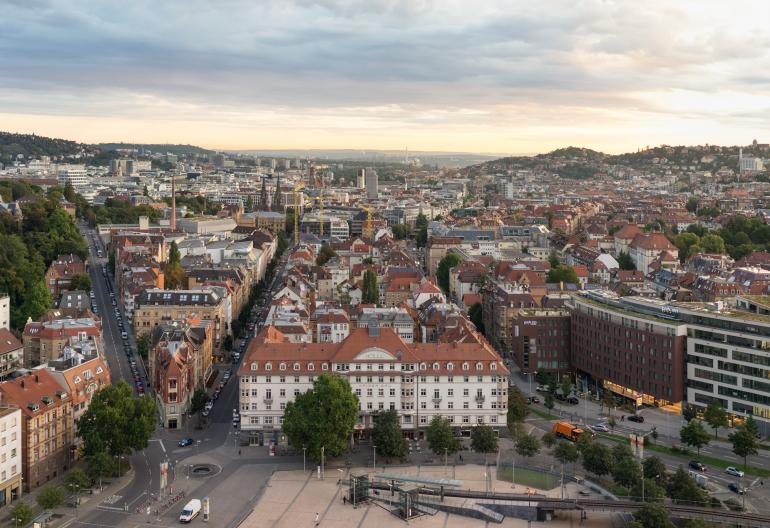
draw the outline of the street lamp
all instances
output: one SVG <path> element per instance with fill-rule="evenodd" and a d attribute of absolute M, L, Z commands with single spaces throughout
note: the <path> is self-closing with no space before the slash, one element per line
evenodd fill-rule
<path fill-rule="evenodd" d="M 377 471 L 376 470 L 376 445 L 373 445 L 373 470 Z"/>
<path fill-rule="evenodd" d="M 448 461 L 448 448 L 446 447 L 444 448 L 445 454 L 445 470 L 444 474 L 446 475 L 447 471 Z"/>

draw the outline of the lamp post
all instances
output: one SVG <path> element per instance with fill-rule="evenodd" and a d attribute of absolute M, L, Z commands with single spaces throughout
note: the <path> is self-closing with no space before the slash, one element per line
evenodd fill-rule
<path fill-rule="evenodd" d="M 324 462 L 325 446 L 322 446 L 321 449 L 321 478 L 323 481 L 324 475 Z"/>
<path fill-rule="evenodd" d="M 306 471 L 306 448 L 307 447 L 303 446 L 303 473 L 307 472 Z"/>
<path fill-rule="evenodd" d="M 376 471 L 376 445 L 373 445 L 373 470 Z"/>

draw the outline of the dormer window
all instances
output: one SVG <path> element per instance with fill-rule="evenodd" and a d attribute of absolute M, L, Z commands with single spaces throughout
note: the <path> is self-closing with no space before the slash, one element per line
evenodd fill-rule
<path fill-rule="evenodd" d="M 451 363 L 447 363 L 446 367 L 448 371 L 452 371 L 453 369 L 453 363 L 449 362 Z"/>
<path fill-rule="evenodd" d="M 469 370 L 469 364 L 466 362 L 465 361 L 462 365 L 462 370 L 466 371 Z"/>
<path fill-rule="evenodd" d="M 286 370 L 286 364 L 282 362 L 279 366 L 279 370 L 284 371 Z"/>
<path fill-rule="evenodd" d="M 421 363 L 419 368 L 421 369 L 419 370 L 425 370 L 427 369 L 427 365 L 425 363 Z"/>
<path fill-rule="evenodd" d="M 301 367 L 300 368 L 300 363 L 296 362 L 293 365 L 293 370 L 295 371 L 299 371 Z"/>
<path fill-rule="evenodd" d="M 481 362 L 477 362 L 476 365 L 476 370 L 483 370 L 483 364 Z"/>
<path fill-rule="evenodd" d="M 497 368 L 497 364 L 493 362 L 491 363 L 490 364 L 490 370 L 496 370 Z"/>
<path fill-rule="evenodd" d="M 322 370 L 327 371 L 328 369 L 328 364 L 324 363 L 323 365 L 322 363 Z"/>
<path fill-rule="evenodd" d="M 254 361 L 251 365 L 251 369 L 252 371 L 256 371 L 258 367 L 258 364 L 255 362 Z"/>
<path fill-rule="evenodd" d="M 440 368 L 440 366 L 438 362 L 435 362 L 433 365 L 433 370 L 439 370 Z"/>
<path fill-rule="evenodd" d="M 272 364 L 269 362 L 265 364 L 265 370 L 267 371 L 271 371 L 272 369 Z"/>
<path fill-rule="evenodd" d="M 313 371 L 314 369 L 314 364 L 309 362 L 307 367 L 309 371 Z"/>

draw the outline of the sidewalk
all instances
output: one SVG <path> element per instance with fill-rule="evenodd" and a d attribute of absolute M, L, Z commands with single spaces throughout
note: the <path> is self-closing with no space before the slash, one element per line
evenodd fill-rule
<path fill-rule="evenodd" d="M 114 495 L 132 482 L 134 475 L 134 470 L 130 469 L 123 476 L 116 479 L 104 479 L 103 484 L 103 489 L 94 488 L 93 493 L 79 492 L 79 506 L 75 508 L 71 506 L 61 506 L 53 510 L 54 518 L 46 525 L 52 528 L 61 527 L 66 527 L 78 517 L 83 516 L 93 511 L 106 499 Z M 5 507 L 0 515 L 0 522 L 5 526 L 11 526 L 11 509 L 20 502 L 25 502 L 32 507 L 35 517 L 44 511 L 37 505 L 37 497 L 44 488 L 53 485 L 59 485 L 66 489 L 66 484 L 64 482 L 65 474 L 50 481 L 27 494 L 22 495 L 21 499 Z M 67 489 L 65 503 L 70 504 L 72 496 Z M 83 469 L 79 464 L 75 466 Z"/>

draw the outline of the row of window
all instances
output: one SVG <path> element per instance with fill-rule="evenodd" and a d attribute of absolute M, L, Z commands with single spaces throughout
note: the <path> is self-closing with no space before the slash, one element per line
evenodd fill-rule
<path fill-rule="evenodd" d="M 349 381 L 357 383 L 386 383 L 386 377 L 384 376 L 355 376 Z M 419 376 L 419 383 L 428 383 L 430 381 L 436 383 L 441 383 L 443 378 L 439 376 Z M 464 376 L 458 379 L 465 383 L 475 382 L 480 383 L 485 383 L 485 376 L 477 376 L 473 379 L 469 376 Z M 259 383 L 259 376 L 242 376 L 240 380 L 244 383 Z M 486 380 L 495 383 L 507 383 L 507 380 L 501 376 L 493 376 Z M 402 383 L 414 383 L 414 377 L 403 376 L 400 381 Z M 445 376 L 442 381 L 449 383 L 454 383 L 456 378 L 453 376 Z M 389 383 L 399 383 L 399 378 L 394 376 L 387 377 Z M 278 379 L 280 383 L 287 383 L 287 379 L 291 379 L 291 377 L 281 375 Z M 273 377 L 268 375 L 264 377 L 264 383 L 273 383 Z M 293 383 L 302 383 L 300 376 L 293 376 Z M 310 375 L 307 381 L 312 383 L 314 377 Z"/>
<path fill-rule="evenodd" d="M 390 363 L 388 370 L 398 370 L 413 371 L 415 366 L 412 364 L 403 364 L 401 369 L 396 369 L 399 365 Z M 384 364 L 378 364 L 376 369 L 373 368 L 373 364 L 367 362 L 365 370 L 386 370 Z M 350 371 L 350 364 L 336 364 L 336 370 L 341 371 Z M 288 365 L 285 361 L 278 364 L 278 370 L 283 371 L 288 370 Z M 266 362 L 263 369 L 270 372 L 273 368 L 273 362 Z M 298 371 L 302 369 L 300 362 L 294 362 L 291 370 Z M 476 362 L 475 367 L 476 371 L 484 370 L 484 364 L 481 362 Z M 464 362 L 461 366 L 463 371 L 471 370 L 469 362 Z M 441 364 L 435 361 L 432 365 L 432 370 L 441 370 Z M 454 369 L 454 363 L 449 362 L 445 364 L 446 370 L 450 371 Z M 251 362 L 251 370 L 255 372 L 259 368 L 257 362 Z M 424 371 L 429 369 L 426 363 L 421 363 L 419 367 L 420 371 Z M 307 370 L 315 370 L 315 364 L 311 362 L 307 364 Z M 497 370 L 497 365 L 494 361 L 489 364 L 490 370 Z M 364 370 L 361 363 L 355 363 L 355 370 Z M 321 363 L 321 370 L 328 370 L 328 363 Z"/>

